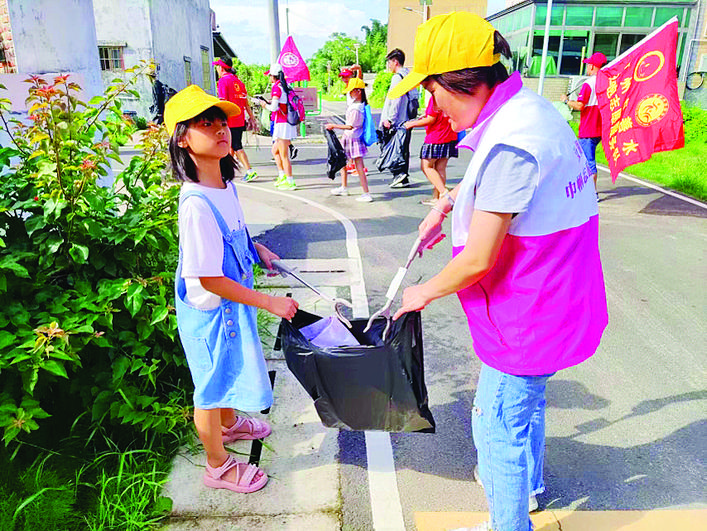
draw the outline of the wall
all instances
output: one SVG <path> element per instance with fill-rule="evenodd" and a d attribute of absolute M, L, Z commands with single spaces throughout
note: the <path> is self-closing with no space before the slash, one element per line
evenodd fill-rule
<path fill-rule="evenodd" d="M 92 0 L 33 0 L 7 0 L 9 22 L 16 56 L 17 72 L 27 74 L 74 72 L 81 74 L 84 80 L 84 88 L 87 99 L 103 92 L 97 50 L 97 41 L 92 4 Z"/>
<path fill-rule="evenodd" d="M 126 45 L 123 49 L 123 61 L 125 69 L 140 65 L 141 61 L 150 61 L 152 57 L 152 34 L 149 11 L 149 0 L 93 0 L 93 7 L 98 45 L 107 45 L 121 43 Z M 151 119 L 149 108 L 152 103 L 152 84 L 147 76 L 141 76 L 134 87 L 140 94 L 140 99 L 128 94 L 122 98 L 124 111 L 136 111 L 138 115 Z M 122 71 L 106 70 L 101 72 L 102 80 L 105 87 L 115 78 L 126 79 L 132 75 Z M 97 47 L 95 54 L 99 55 Z"/>
<path fill-rule="evenodd" d="M 405 66 L 412 67 L 414 60 L 414 40 L 417 27 L 422 23 L 422 8 L 417 0 L 389 0 L 388 35 L 388 51 L 398 47 L 403 50 L 406 55 L 406 62 Z M 429 17 L 454 11 L 468 11 L 477 14 L 482 17 L 486 17 L 487 5 L 487 0 L 434 0 L 429 9 Z M 420 13 L 405 11 L 404 7 L 411 7 Z"/>
<path fill-rule="evenodd" d="M 546 77 L 544 81 L 543 90 L 543 96 L 547 99 L 552 102 L 560 101 L 561 95 L 567 93 L 570 81 L 570 77 Z M 539 82 L 539 78 L 522 78 L 523 85 L 532 91 L 537 92 Z M 572 99 L 576 99 L 576 93 L 570 98 Z"/>
<path fill-rule="evenodd" d="M 213 49 L 209 0 L 150 0 L 150 11 L 154 56 L 160 67 L 160 80 L 176 90 L 180 90 L 186 87 L 184 60 L 184 56 L 191 57 L 192 83 L 204 87 L 201 60 L 201 45 L 208 48 L 209 66 L 213 60 Z M 214 68 L 210 66 L 209 71 L 211 86 L 210 93 L 216 94 L 216 86 Z"/>

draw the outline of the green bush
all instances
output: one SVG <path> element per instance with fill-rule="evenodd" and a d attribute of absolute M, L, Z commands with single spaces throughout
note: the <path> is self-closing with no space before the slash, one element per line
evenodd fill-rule
<path fill-rule="evenodd" d="M 147 124 L 147 120 L 146 118 L 142 116 L 138 116 L 135 120 L 135 125 L 137 129 L 142 131 L 147 129 L 148 128 Z"/>
<path fill-rule="evenodd" d="M 685 129 L 685 139 L 686 143 L 690 142 L 707 143 L 707 110 L 704 110 L 699 107 L 687 104 L 684 102 L 681 104 Z"/>
<path fill-rule="evenodd" d="M 147 439 L 155 433 L 168 433 L 186 425 L 189 415 L 179 388 L 190 386 L 190 378 L 177 337 L 172 285 L 177 255 L 177 205 L 179 188 L 165 183 L 167 137 L 163 127 L 148 129 L 138 147 L 143 151 L 110 183 L 110 160 L 120 161 L 115 137 L 125 133 L 127 125 L 124 121 L 105 122 L 104 116 L 121 116 L 120 94 L 136 92 L 131 88 L 136 78 L 117 80 L 107 88 L 106 94 L 85 103 L 77 99 L 80 87 L 65 76 L 57 76 L 52 84 L 33 76 L 28 81 L 29 124 L 9 119 L 9 99 L 0 99 L 0 113 L 12 138 L 12 147 L 0 148 L 0 173 L 4 182 L 0 205 L 0 295 L 0 419 L 5 445 L 46 439 L 54 440 L 67 435 L 70 428 L 81 424 L 86 433 L 106 434 L 125 445 L 140 437 Z M 86 444 L 97 444 L 99 437 L 89 437 Z M 41 437 L 43 424 L 48 432 Z"/>
<path fill-rule="evenodd" d="M 372 108 L 381 108 L 383 105 L 390 86 L 390 84 L 393 74 L 392 72 L 379 72 L 377 75 L 373 84 L 373 89 L 371 94 L 369 94 L 369 102 Z"/>

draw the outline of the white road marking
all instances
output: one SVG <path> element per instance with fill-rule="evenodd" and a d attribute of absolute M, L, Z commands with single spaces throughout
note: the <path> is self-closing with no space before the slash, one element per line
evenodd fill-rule
<path fill-rule="evenodd" d="M 369 488 L 373 525 L 374 531 L 405 531 L 405 526 L 400 499 L 390 436 L 387 432 L 367 432 L 365 434 Z M 350 219 L 337 211 L 314 201 L 294 194 L 273 190 L 269 190 L 257 185 L 238 183 L 239 186 L 300 201 L 328 213 L 343 224 L 346 235 L 346 247 L 348 256 L 357 267 L 351 287 L 351 300 L 353 307 L 353 316 L 357 318 L 369 318 L 369 311 L 356 228 Z"/>
<path fill-rule="evenodd" d="M 633 182 L 679 199 L 702 208 L 707 209 L 707 204 L 695 199 L 681 195 L 644 180 L 634 177 L 623 172 L 620 172 L 618 176 Z M 597 167 L 608 173 L 611 173 L 608 167 L 597 163 Z"/>

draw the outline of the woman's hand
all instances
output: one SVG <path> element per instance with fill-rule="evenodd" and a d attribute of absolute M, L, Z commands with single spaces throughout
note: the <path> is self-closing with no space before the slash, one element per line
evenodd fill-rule
<path fill-rule="evenodd" d="M 413 127 L 412 122 L 413 121 L 407 121 L 403 123 L 403 127 L 407 130 L 411 129 Z"/>
<path fill-rule="evenodd" d="M 295 300 L 289 297 L 270 297 L 269 303 L 266 309 L 271 313 L 285 319 L 290 320 L 292 319 L 297 311 L 299 305 Z"/>
<path fill-rule="evenodd" d="M 393 316 L 393 320 L 396 320 L 404 314 L 413 311 L 422 310 L 432 300 L 427 293 L 426 284 L 421 284 L 423 285 L 411 286 L 405 289 L 403 293 L 402 304 Z"/>
<path fill-rule="evenodd" d="M 259 243 L 253 243 L 258 253 L 260 259 L 264 264 L 269 271 L 268 276 L 273 276 L 279 274 L 273 268 L 272 264 L 272 260 L 279 260 L 280 258 L 277 254 L 271 251 L 266 247 Z"/>
<path fill-rule="evenodd" d="M 331 123 L 328 123 L 324 125 L 327 130 L 331 130 L 335 129 L 336 124 Z"/>
<path fill-rule="evenodd" d="M 431 210 L 418 227 L 420 241 L 425 241 L 432 234 L 438 231 L 440 232 L 439 236 L 435 239 L 431 240 L 426 246 L 427 249 L 431 249 L 438 243 L 444 239 L 446 235 L 441 232 L 441 225 L 445 216 L 436 210 Z"/>

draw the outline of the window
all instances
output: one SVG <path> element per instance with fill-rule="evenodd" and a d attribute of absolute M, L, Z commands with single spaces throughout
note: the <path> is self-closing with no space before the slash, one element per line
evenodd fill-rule
<path fill-rule="evenodd" d="M 565 75 L 580 75 L 582 71 L 582 59 L 587 58 L 587 54 L 589 35 L 589 31 L 570 30 L 566 30 L 563 39 L 562 55 L 560 65 L 560 74 Z"/>
<path fill-rule="evenodd" d="M 185 78 L 186 85 L 188 86 L 192 84 L 191 58 L 184 55 L 183 60 L 184 60 Z"/>
<path fill-rule="evenodd" d="M 618 40 L 619 34 L 615 33 L 611 33 L 609 34 L 596 34 L 595 37 L 594 48 L 593 52 L 602 52 L 607 58 L 610 61 L 615 58 L 618 44 Z"/>
<path fill-rule="evenodd" d="M 680 26 L 683 16 L 683 8 L 656 8 L 656 13 L 655 17 L 654 26 L 657 27 L 663 24 L 667 21 L 674 16 L 677 16 Z"/>
<path fill-rule="evenodd" d="M 558 5 L 554 4 L 552 8 L 551 25 L 559 26 L 563 25 L 564 5 Z M 536 5 L 536 10 L 535 25 L 545 25 L 547 9 L 547 4 L 543 5 Z"/>
<path fill-rule="evenodd" d="M 605 6 L 599 6 L 597 8 L 596 21 L 595 26 L 613 26 L 620 27 L 622 22 L 623 7 Z"/>
<path fill-rule="evenodd" d="M 626 10 L 626 13 L 624 25 L 626 27 L 651 27 L 653 8 L 648 8 L 632 7 Z"/>
<path fill-rule="evenodd" d="M 212 72 L 211 63 L 209 59 L 209 50 L 205 47 L 201 47 L 201 59 L 202 67 L 203 83 L 203 87 L 206 92 L 211 92 L 212 88 L 211 83 L 211 78 Z"/>
<path fill-rule="evenodd" d="M 568 5 L 567 8 L 566 20 L 565 25 L 570 26 L 592 26 L 594 7 L 592 6 Z"/>
<path fill-rule="evenodd" d="M 102 71 L 124 70 L 123 55 L 123 48 L 115 46 L 99 46 L 99 52 L 100 66 Z"/>
<path fill-rule="evenodd" d="M 548 58 L 546 64 L 546 69 L 545 73 L 549 76 L 557 74 L 557 61 L 559 53 L 560 38 L 561 30 L 551 30 L 548 45 Z M 542 54 L 544 35 L 544 31 L 536 31 L 533 40 L 533 55 L 530 62 L 528 73 L 528 77 L 538 77 L 540 72 L 542 63 Z"/>
<path fill-rule="evenodd" d="M 621 43 L 619 53 L 622 54 L 641 40 L 647 36 L 643 34 L 622 34 Z"/>

